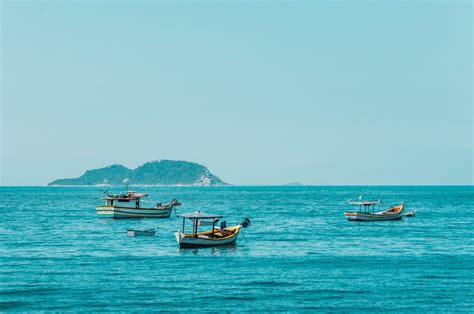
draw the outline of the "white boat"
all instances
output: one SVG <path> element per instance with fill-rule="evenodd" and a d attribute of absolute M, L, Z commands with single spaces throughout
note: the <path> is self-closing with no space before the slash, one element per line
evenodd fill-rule
<path fill-rule="evenodd" d="M 142 236 L 155 236 L 156 232 L 157 232 L 157 228 L 153 229 L 149 229 L 141 230 L 129 229 L 127 230 L 127 234 L 129 237 Z"/>
<path fill-rule="evenodd" d="M 105 205 L 96 206 L 96 213 L 102 218 L 169 218 L 174 207 L 181 205 L 175 198 L 169 204 L 163 205 L 159 202 L 156 207 L 140 207 L 140 199 L 149 195 L 145 193 L 136 193 L 132 191 L 129 191 L 124 194 L 113 195 L 107 194 L 103 200 L 106 201 Z M 134 203 L 134 206 L 126 206 L 130 203 Z M 117 205 L 122 202 L 125 205 Z"/>
<path fill-rule="evenodd" d="M 355 212 L 345 212 L 344 214 L 345 218 L 349 221 L 376 221 L 397 220 L 403 218 L 404 205 L 402 202 L 401 204 L 382 211 L 375 212 L 374 206 L 382 203 L 379 201 L 364 201 L 354 202 L 350 201 L 349 203 L 353 205 L 359 205 L 360 207 L 359 211 Z M 362 211 L 362 205 L 365 208 Z"/>
<path fill-rule="evenodd" d="M 416 213 L 416 210 L 413 210 L 404 214 L 405 217 L 414 217 Z"/>
<path fill-rule="evenodd" d="M 249 226 L 251 221 L 247 219 L 241 223 L 233 226 L 227 227 L 225 221 L 220 223 L 220 227 L 215 226 L 219 219 L 223 217 L 222 215 L 207 214 L 199 211 L 192 213 L 176 215 L 183 218 L 182 230 L 175 233 L 175 237 L 180 248 L 199 247 L 207 247 L 212 246 L 227 245 L 235 243 L 242 228 Z M 212 229 L 208 231 L 198 232 L 198 227 L 200 224 L 200 220 L 210 220 L 212 223 Z M 185 223 L 186 219 L 190 219 L 192 222 L 192 233 L 185 233 Z"/>

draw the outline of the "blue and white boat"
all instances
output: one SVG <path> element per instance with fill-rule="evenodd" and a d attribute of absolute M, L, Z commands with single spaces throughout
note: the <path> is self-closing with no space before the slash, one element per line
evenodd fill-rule
<path fill-rule="evenodd" d="M 169 218 L 174 208 L 181 205 L 176 199 L 171 200 L 170 204 L 162 205 L 159 202 L 156 207 L 140 207 L 140 199 L 149 195 L 145 193 L 136 193 L 133 191 L 128 191 L 124 194 L 112 195 L 107 193 L 106 197 L 102 199 L 105 200 L 105 205 L 96 206 L 96 213 L 102 218 Z M 133 205 L 129 206 L 131 202 Z"/>
<path fill-rule="evenodd" d="M 375 212 L 375 206 L 380 204 L 382 201 L 364 201 L 362 200 L 357 202 L 349 201 L 349 204 L 359 206 L 359 211 L 351 212 L 345 212 L 344 214 L 345 218 L 349 221 L 377 221 L 398 220 L 403 218 L 404 208 L 404 203 L 401 204 L 382 211 Z"/>

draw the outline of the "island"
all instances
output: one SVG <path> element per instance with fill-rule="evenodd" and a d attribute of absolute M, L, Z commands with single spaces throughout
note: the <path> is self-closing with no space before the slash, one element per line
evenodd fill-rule
<path fill-rule="evenodd" d="M 229 185 L 213 174 L 204 166 L 193 162 L 170 160 L 161 160 L 146 163 L 133 170 L 119 164 L 115 164 L 110 166 L 86 171 L 83 175 L 77 178 L 63 179 L 57 179 L 47 185 L 49 186 L 111 186 L 122 185 L 126 182 L 133 186 L 147 185 L 166 186 L 216 186 Z"/>

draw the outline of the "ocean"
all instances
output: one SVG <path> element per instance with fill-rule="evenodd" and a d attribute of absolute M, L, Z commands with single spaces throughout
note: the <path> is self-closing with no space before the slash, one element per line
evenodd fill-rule
<path fill-rule="evenodd" d="M 179 311 L 234 312 L 246 311 L 417 312 L 474 312 L 474 186 L 387 186 L 383 187 L 347 186 L 274 186 L 270 187 L 151 187 L 134 189 L 148 192 L 149 196 L 142 206 L 165 203 L 176 197 L 182 204 L 176 212 L 183 213 L 199 210 L 224 215 L 229 226 L 247 217 L 251 220 L 251 227 L 244 229 L 235 246 L 194 249 L 178 249 L 173 233 L 181 227 L 181 218 L 120 220 L 98 219 L 94 206 L 102 204 L 103 188 L 57 187 L 0 187 L 0 311 Z M 342 213 L 352 208 L 348 203 L 349 199 L 356 200 L 360 194 L 366 199 L 382 199 L 381 210 L 405 201 L 406 210 L 416 210 L 416 216 L 397 221 L 373 222 L 347 222 Z M 156 237 L 127 237 L 126 228 L 159 228 Z"/>

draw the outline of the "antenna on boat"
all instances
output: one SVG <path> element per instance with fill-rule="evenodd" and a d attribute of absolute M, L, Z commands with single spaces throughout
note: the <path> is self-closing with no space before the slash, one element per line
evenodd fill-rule
<path fill-rule="evenodd" d="M 130 190 L 129 189 L 129 179 L 127 178 L 126 177 L 123 181 L 124 184 L 125 182 L 126 186 L 126 191 Z"/>

